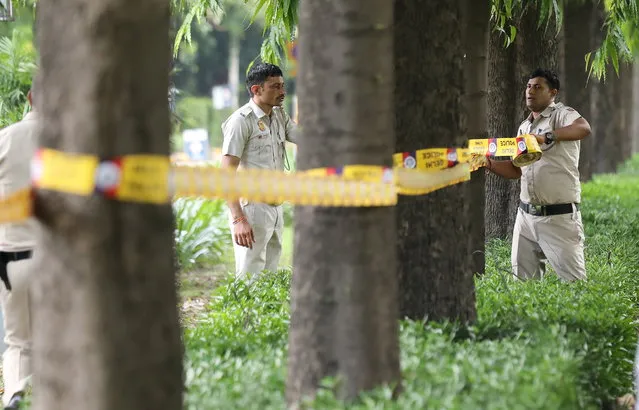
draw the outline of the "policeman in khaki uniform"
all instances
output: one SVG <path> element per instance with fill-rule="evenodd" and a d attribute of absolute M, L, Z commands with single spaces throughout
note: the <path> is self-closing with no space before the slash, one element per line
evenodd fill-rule
<path fill-rule="evenodd" d="M 223 136 L 222 167 L 234 169 L 253 168 L 275 170 L 284 170 L 288 165 L 285 148 L 285 141 L 295 142 L 294 137 L 295 124 L 282 107 L 285 95 L 283 75 L 280 68 L 271 64 L 258 64 L 251 68 L 247 76 L 246 83 L 251 98 L 248 103 L 233 113 L 222 125 Z M 242 199 L 238 201 L 228 201 L 229 205 L 236 263 L 236 274 L 241 277 L 248 275 L 259 275 L 263 270 L 276 271 L 278 266 L 282 247 L 283 215 L 281 204 L 269 204 L 253 202 Z"/>
<path fill-rule="evenodd" d="M 496 174 L 509 179 L 521 178 L 520 204 L 517 215 L 513 235 L 511 262 L 514 274 L 521 279 L 540 278 L 545 272 L 545 260 L 547 259 L 560 278 L 566 281 L 586 279 L 584 256 L 584 233 L 580 210 L 581 190 L 578 167 L 581 140 L 591 133 L 590 124 L 574 109 L 554 101 L 561 85 L 556 74 L 547 70 L 537 69 L 529 77 L 526 89 L 526 103 L 531 113 L 520 125 L 518 135 L 531 134 L 536 137 L 542 151 L 542 158 L 533 164 L 519 168 L 514 166 L 511 161 L 495 161 L 485 157 L 483 165 Z"/>
<path fill-rule="evenodd" d="M 0 224 L 0 271 L 4 284 L 0 284 L 0 299 L 3 311 L 6 349 L 3 355 L 3 372 L 4 390 L 3 401 L 6 409 L 18 409 L 31 375 L 31 347 L 32 343 L 31 330 L 30 286 L 34 264 L 31 258 L 35 240 L 35 222 L 31 220 L 23 223 Z M 28 188 L 31 182 L 30 171 L 31 160 L 36 150 L 38 141 L 38 117 L 36 111 L 31 111 L 19 122 L 0 131 L 0 196 L 7 196 L 21 189 Z M 27 96 L 32 105 L 32 91 Z"/>

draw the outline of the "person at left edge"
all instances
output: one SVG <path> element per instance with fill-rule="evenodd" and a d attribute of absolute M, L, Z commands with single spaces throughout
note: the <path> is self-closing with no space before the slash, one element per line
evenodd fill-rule
<path fill-rule="evenodd" d="M 235 170 L 255 169 L 284 170 L 288 163 L 285 148 L 285 141 L 295 142 L 296 125 L 290 118 L 282 106 L 286 93 L 282 71 L 277 65 L 262 63 L 252 67 L 247 74 L 246 85 L 250 98 L 246 104 L 234 112 L 222 125 L 223 136 L 222 159 L 221 167 Z M 243 278 L 250 274 L 251 281 L 264 271 L 277 271 L 282 247 L 283 217 L 282 203 L 268 204 L 239 199 L 228 202 L 236 266 L 236 275 Z"/>
<path fill-rule="evenodd" d="M 33 218 L 26 221 L 0 225 L 0 251 L 1 275 L 4 284 L 0 290 L 0 300 L 4 318 L 5 343 L 7 347 L 3 355 L 2 369 L 4 386 L 3 402 L 6 410 L 18 409 L 30 381 L 32 369 L 32 337 L 31 320 L 32 312 L 30 288 L 36 273 L 32 255 L 37 227 Z M 32 110 L 20 121 L 0 131 L 0 196 L 7 196 L 18 190 L 29 187 L 31 180 L 31 160 L 37 148 L 40 126 L 40 122 L 37 110 Z M 29 102 L 33 107 L 33 101 L 41 95 L 33 85 L 27 96 Z"/>

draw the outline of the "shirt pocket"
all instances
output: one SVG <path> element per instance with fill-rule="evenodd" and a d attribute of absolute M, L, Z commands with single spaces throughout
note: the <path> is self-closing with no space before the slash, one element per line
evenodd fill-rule
<path fill-rule="evenodd" d="M 247 151 L 252 154 L 259 154 L 262 149 L 269 144 L 269 133 L 260 132 L 255 134 L 254 134 L 249 138 L 247 146 Z"/>
<path fill-rule="evenodd" d="M 249 137 L 247 152 L 250 160 L 262 166 L 272 163 L 272 153 L 271 138 L 269 132 L 259 132 Z"/>

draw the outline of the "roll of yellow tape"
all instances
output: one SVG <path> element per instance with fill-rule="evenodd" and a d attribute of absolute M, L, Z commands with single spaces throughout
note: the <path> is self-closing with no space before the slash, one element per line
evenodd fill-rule
<path fill-rule="evenodd" d="M 527 134 L 516 138 L 517 146 L 517 152 L 512 161 L 514 165 L 518 167 L 527 166 L 541 159 L 542 153 L 536 138 L 532 134 Z"/>
<path fill-rule="evenodd" d="M 533 135 L 528 134 L 513 138 L 469 139 L 469 152 L 475 154 L 483 155 L 493 157 L 510 157 L 514 165 L 518 167 L 530 165 L 541 158 L 542 153 L 536 139 Z"/>

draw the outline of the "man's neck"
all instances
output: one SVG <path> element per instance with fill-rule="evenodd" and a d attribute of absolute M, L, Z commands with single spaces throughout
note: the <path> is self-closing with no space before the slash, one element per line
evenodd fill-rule
<path fill-rule="evenodd" d="M 552 101 L 549 105 L 545 107 L 541 110 L 538 112 L 531 111 L 533 118 L 533 119 L 537 119 L 547 108 L 554 104 L 554 101 Z"/>
<path fill-rule="evenodd" d="M 272 106 L 262 103 L 258 102 L 255 98 L 253 98 L 253 102 L 268 116 L 270 116 L 272 112 Z"/>

